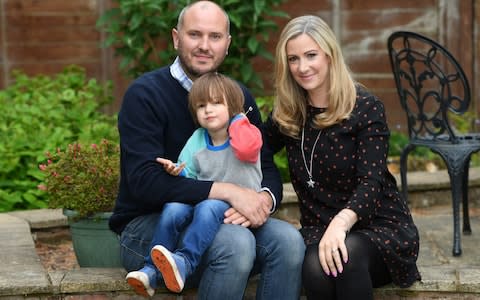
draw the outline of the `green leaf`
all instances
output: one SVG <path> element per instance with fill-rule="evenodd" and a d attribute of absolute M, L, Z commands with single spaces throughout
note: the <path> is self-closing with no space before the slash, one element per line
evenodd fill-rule
<path fill-rule="evenodd" d="M 275 10 L 270 10 L 272 11 L 266 11 L 266 14 L 273 17 L 288 18 L 290 18 L 290 16 L 287 12 Z"/>
<path fill-rule="evenodd" d="M 264 0 L 255 0 L 253 1 L 254 11 L 254 15 L 255 17 L 259 15 L 263 12 L 265 8 L 265 4 L 266 4 Z"/>
<path fill-rule="evenodd" d="M 134 31 L 135 30 L 139 29 L 140 26 L 143 22 L 143 14 L 137 13 L 138 14 L 134 14 L 130 22 L 130 30 Z"/>
<path fill-rule="evenodd" d="M 97 27 L 101 27 L 109 23 L 114 22 L 112 21 L 120 16 L 121 16 L 121 12 L 119 8 L 110 8 L 112 9 L 108 10 L 100 16 L 96 23 L 96 24 Z"/>
<path fill-rule="evenodd" d="M 256 37 L 253 36 L 249 38 L 247 42 L 248 47 L 251 53 L 255 54 L 257 51 L 259 44 L 258 39 L 257 41 Z"/>
<path fill-rule="evenodd" d="M 258 50 L 257 54 L 262 57 L 266 58 L 268 60 L 273 61 L 274 59 L 273 55 L 264 48 L 262 47 L 261 46 Z"/>
<path fill-rule="evenodd" d="M 241 75 L 243 80 L 248 81 L 249 81 L 252 76 L 253 72 L 253 69 L 251 65 L 249 64 L 244 64 L 241 68 Z"/>

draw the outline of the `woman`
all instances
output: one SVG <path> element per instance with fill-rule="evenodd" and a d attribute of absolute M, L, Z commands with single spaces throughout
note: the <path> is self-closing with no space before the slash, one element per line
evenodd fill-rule
<path fill-rule="evenodd" d="M 276 93 L 273 111 L 265 125 L 265 142 L 276 152 L 286 146 L 292 184 L 298 196 L 301 215 L 301 232 L 307 247 L 303 267 L 303 283 L 308 299 L 373 299 L 373 288 L 392 282 L 402 287 L 407 287 L 420 278 L 416 264 L 419 248 L 419 237 L 406 202 L 400 195 L 394 178 L 389 172 L 386 165 L 388 149 L 389 131 L 382 102 L 354 80 L 342 57 L 341 50 L 332 31 L 323 20 L 315 16 L 301 16 L 290 21 L 282 32 L 276 49 L 275 80 Z"/>

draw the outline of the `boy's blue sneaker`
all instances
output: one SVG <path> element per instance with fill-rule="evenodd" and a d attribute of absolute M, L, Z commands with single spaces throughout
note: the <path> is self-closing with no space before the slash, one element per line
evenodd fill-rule
<path fill-rule="evenodd" d="M 154 267 L 146 266 L 141 269 L 137 271 L 133 271 L 128 273 L 126 277 L 127 282 L 135 291 L 138 294 L 145 297 L 151 297 L 154 295 L 157 284 L 156 279 L 157 281 L 157 273 Z"/>
<path fill-rule="evenodd" d="M 165 284 L 168 289 L 173 292 L 179 293 L 183 290 L 186 277 L 186 269 L 185 262 L 184 258 L 171 252 L 167 249 L 161 245 L 157 245 L 152 248 L 151 253 L 151 257 L 153 262 L 158 269 L 162 274 Z"/>

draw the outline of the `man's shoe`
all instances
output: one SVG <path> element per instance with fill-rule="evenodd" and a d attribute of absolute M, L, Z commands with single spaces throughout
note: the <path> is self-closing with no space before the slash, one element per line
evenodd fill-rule
<path fill-rule="evenodd" d="M 171 252 L 167 249 L 161 245 L 157 245 L 152 248 L 151 253 L 151 257 L 153 262 L 157 268 L 162 274 L 165 284 L 168 289 L 173 292 L 179 293 L 183 290 L 186 276 L 185 262 L 183 258 Z"/>
<path fill-rule="evenodd" d="M 138 294 L 145 297 L 151 297 L 154 295 L 156 286 L 156 277 L 157 279 L 156 271 L 153 267 L 146 266 L 141 269 L 137 271 L 133 271 L 128 273 L 126 277 L 127 282 L 135 291 Z"/>

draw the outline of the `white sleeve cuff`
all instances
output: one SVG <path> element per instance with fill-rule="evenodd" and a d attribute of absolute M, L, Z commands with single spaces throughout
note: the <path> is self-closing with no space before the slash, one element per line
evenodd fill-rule
<path fill-rule="evenodd" d="M 269 188 L 265 187 L 264 187 L 260 189 L 262 190 L 260 191 L 267 191 L 270 195 L 272 199 L 273 203 L 272 207 L 270 211 L 270 213 L 271 213 L 275 212 L 276 208 L 276 199 L 274 195 Z"/>

